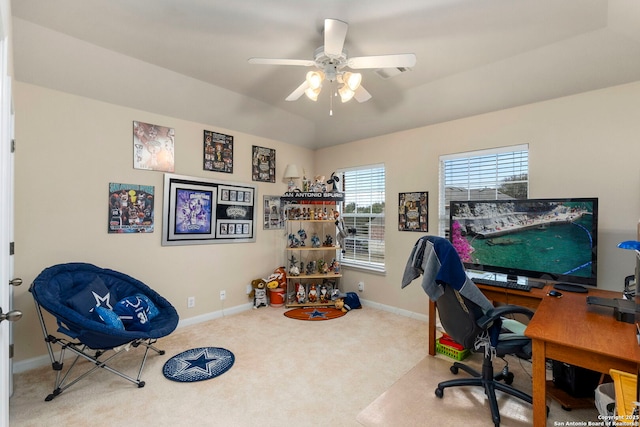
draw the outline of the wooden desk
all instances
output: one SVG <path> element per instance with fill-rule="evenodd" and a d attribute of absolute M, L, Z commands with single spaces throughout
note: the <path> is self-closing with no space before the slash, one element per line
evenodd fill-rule
<path fill-rule="evenodd" d="M 640 365 L 640 350 L 635 337 L 636 329 L 635 325 L 617 321 L 613 315 L 613 309 L 604 307 L 586 305 L 586 294 L 564 292 L 563 297 L 559 298 L 545 296 L 537 307 L 535 314 L 528 325 L 525 334 L 532 339 L 533 349 L 533 427 L 546 426 L 546 373 L 545 362 L 548 358 L 604 373 L 608 373 L 610 368 L 618 369 L 626 372 L 635 373 Z M 620 293 L 590 289 L 589 295 L 601 296 L 606 298 L 619 297 Z"/>
<path fill-rule="evenodd" d="M 546 295 L 549 289 L 551 289 L 551 285 L 547 285 L 544 289 L 532 288 L 529 292 L 506 289 L 483 285 L 477 285 L 489 300 L 502 303 L 520 305 L 535 310 Z M 429 300 L 428 322 L 429 334 L 429 339 L 428 350 L 430 355 L 436 355 L 436 305 L 433 301 Z"/>
<path fill-rule="evenodd" d="M 617 321 L 613 316 L 613 308 L 586 305 L 586 296 L 590 295 L 608 298 L 620 298 L 620 292 L 590 289 L 588 294 L 582 294 L 563 292 L 563 297 L 559 298 L 545 296 L 553 285 L 547 285 L 542 289 L 534 288 L 529 292 L 518 291 L 480 285 L 478 286 L 491 301 L 525 306 L 534 310 L 535 314 L 527 326 L 526 335 L 532 339 L 533 351 L 533 397 L 534 427 L 546 426 L 546 359 L 548 358 L 608 374 L 610 367 L 632 373 L 638 372 L 640 365 L 640 349 L 635 338 L 635 325 Z M 436 304 L 429 299 L 429 355 L 435 355 L 436 326 Z"/>

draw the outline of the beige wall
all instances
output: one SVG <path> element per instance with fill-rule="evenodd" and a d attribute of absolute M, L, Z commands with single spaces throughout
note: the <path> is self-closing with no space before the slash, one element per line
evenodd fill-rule
<path fill-rule="evenodd" d="M 132 120 L 137 120 L 176 128 L 176 174 L 251 183 L 250 167 L 251 145 L 259 145 L 277 149 L 278 184 L 259 183 L 258 196 L 283 194 L 287 186 L 280 178 L 286 164 L 295 162 L 311 175 L 316 171 L 327 175 L 341 167 L 385 163 L 387 174 L 387 274 L 379 275 L 345 269 L 343 283 L 346 290 L 355 290 L 360 279 L 366 283 L 362 299 L 395 307 L 401 312 L 426 314 L 427 298 L 416 283 L 400 291 L 400 280 L 410 249 L 421 233 L 398 232 L 394 208 L 399 192 L 429 191 L 430 232 L 437 233 L 438 187 L 438 157 L 445 154 L 516 144 L 530 144 L 530 193 L 532 197 L 600 197 L 599 279 L 602 289 L 621 289 L 623 277 L 633 272 L 633 254 L 616 248 L 618 241 L 634 238 L 640 211 L 640 83 L 607 89 L 346 144 L 313 152 L 302 148 L 225 129 L 113 105 L 21 83 L 15 83 L 16 134 L 16 246 L 15 271 L 26 283 L 16 290 L 15 307 L 25 312 L 25 318 L 15 324 L 16 362 L 46 354 L 27 286 L 44 267 L 61 262 L 85 261 L 126 272 L 150 284 L 175 305 L 183 320 L 248 303 L 244 288 L 253 278 L 261 277 L 285 261 L 283 232 L 263 230 L 259 219 L 256 243 L 168 247 L 161 247 L 163 173 L 132 169 Z M 107 235 L 107 188 L 109 181 L 156 186 L 156 233 L 145 235 Z M 230 175 L 202 171 L 202 132 L 205 128 L 235 136 L 234 173 Z M 187 296 L 196 296 L 196 308 L 186 309 Z M 219 290 L 228 292 L 224 306 L 219 299 Z"/>
<path fill-rule="evenodd" d="M 46 350 L 36 319 L 33 301 L 27 287 L 41 270 L 53 264 L 71 262 L 87 262 L 127 273 L 145 282 L 173 303 L 178 310 L 182 320 L 249 303 L 245 288 L 254 278 L 265 277 L 285 262 L 283 230 L 262 230 L 262 195 L 282 195 L 287 187 L 281 177 L 287 164 L 294 163 L 312 173 L 312 151 L 276 141 L 264 139 L 207 124 L 195 123 L 118 106 L 17 82 L 14 88 L 16 117 L 15 191 L 15 237 L 16 245 L 15 274 L 23 278 L 25 285 L 15 290 L 15 308 L 24 311 L 24 318 L 15 324 L 15 360 L 19 361 L 45 354 Z M 257 243 L 245 243 L 166 247 L 161 246 L 163 173 L 133 169 L 132 132 L 134 120 L 176 128 L 175 174 L 258 185 Z M 155 187 L 155 232 L 148 234 L 107 234 L 108 182 L 151 185 Z M 234 174 L 203 171 L 203 133 L 205 129 L 234 135 Z M 251 182 L 251 154 L 252 144 L 276 149 L 276 184 Z M 196 296 L 196 308 L 187 309 L 188 296 Z M 223 304 L 219 297 L 219 290 L 226 290 L 227 297 Z"/>
<path fill-rule="evenodd" d="M 365 291 L 360 297 L 414 312 L 426 314 L 427 301 L 418 281 L 400 291 L 401 277 L 412 246 L 422 234 L 397 231 L 397 219 L 395 212 L 399 192 L 429 191 L 429 232 L 437 235 L 439 160 L 440 155 L 525 143 L 529 144 L 530 168 L 530 196 L 535 198 L 556 197 L 599 197 L 599 254 L 598 287 L 621 291 L 624 276 L 634 273 L 633 253 L 616 248 L 617 242 L 634 238 L 640 211 L 640 82 L 440 124 L 382 136 L 320 150 L 315 155 L 316 170 L 333 170 L 343 167 L 381 163 L 386 164 L 387 192 L 386 246 L 387 275 L 378 275 L 352 270 L 346 270 L 343 282 L 347 290 L 355 291 L 359 280 L 365 281 Z"/>

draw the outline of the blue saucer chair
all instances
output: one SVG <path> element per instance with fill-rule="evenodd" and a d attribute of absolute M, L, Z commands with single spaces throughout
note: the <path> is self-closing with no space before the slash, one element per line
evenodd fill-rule
<path fill-rule="evenodd" d="M 101 367 L 139 386 L 144 388 L 145 382 L 140 379 L 150 349 L 161 355 L 165 353 L 152 345 L 159 339 L 174 332 L 179 320 L 178 313 L 168 301 L 144 283 L 125 274 L 86 263 L 69 263 L 52 266 L 44 270 L 36 277 L 29 290 L 33 295 L 44 338 L 56 376 L 54 390 L 45 400 L 49 401 L 80 380 Z M 136 378 L 107 365 L 111 360 L 132 348 L 144 347 Z M 42 309 L 54 316 L 59 336 L 52 334 L 47 330 Z M 67 350 L 76 356 L 71 360 L 65 360 Z M 91 364 L 87 371 L 86 364 L 77 362 L 83 359 L 88 360 Z M 70 364 L 65 371 L 64 363 Z"/>

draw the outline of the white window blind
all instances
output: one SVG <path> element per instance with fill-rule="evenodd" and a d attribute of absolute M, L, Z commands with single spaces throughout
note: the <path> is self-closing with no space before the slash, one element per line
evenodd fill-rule
<path fill-rule="evenodd" d="M 439 215 L 439 233 L 442 237 L 448 234 L 449 211 L 449 202 L 463 200 L 527 199 L 528 195 L 528 144 L 502 148 L 441 156 L 440 161 L 440 192 Z"/>
<path fill-rule="evenodd" d="M 341 261 L 344 266 L 355 266 L 384 272 L 385 262 L 385 171 L 384 164 L 350 169 L 341 170 L 342 188 L 345 198 L 342 213 L 345 229 L 350 232 L 345 240 Z"/>

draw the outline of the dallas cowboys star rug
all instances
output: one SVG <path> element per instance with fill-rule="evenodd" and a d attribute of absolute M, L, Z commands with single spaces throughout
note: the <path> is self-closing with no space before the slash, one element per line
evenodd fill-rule
<path fill-rule="evenodd" d="M 170 380 L 180 382 L 193 382 L 207 380 L 218 376 L 226 372 L 233 366 L 235 359 L 234 354 L 230 351 L 223 348 L 213 347 L 202 347 L 188 350 L 178 354 L 169 359 L 163 367 L 163 375 Z"/>
<path fill-rule="evenodd" d="M 291 318 L 300 320 L 304 320 L 317 321 L 334 319 L 345 315 L 346 313 L 338 309 L 331 307 L 317 307 L 315 308 L 297 308 L 284 312 L 284 316 Z"/>

